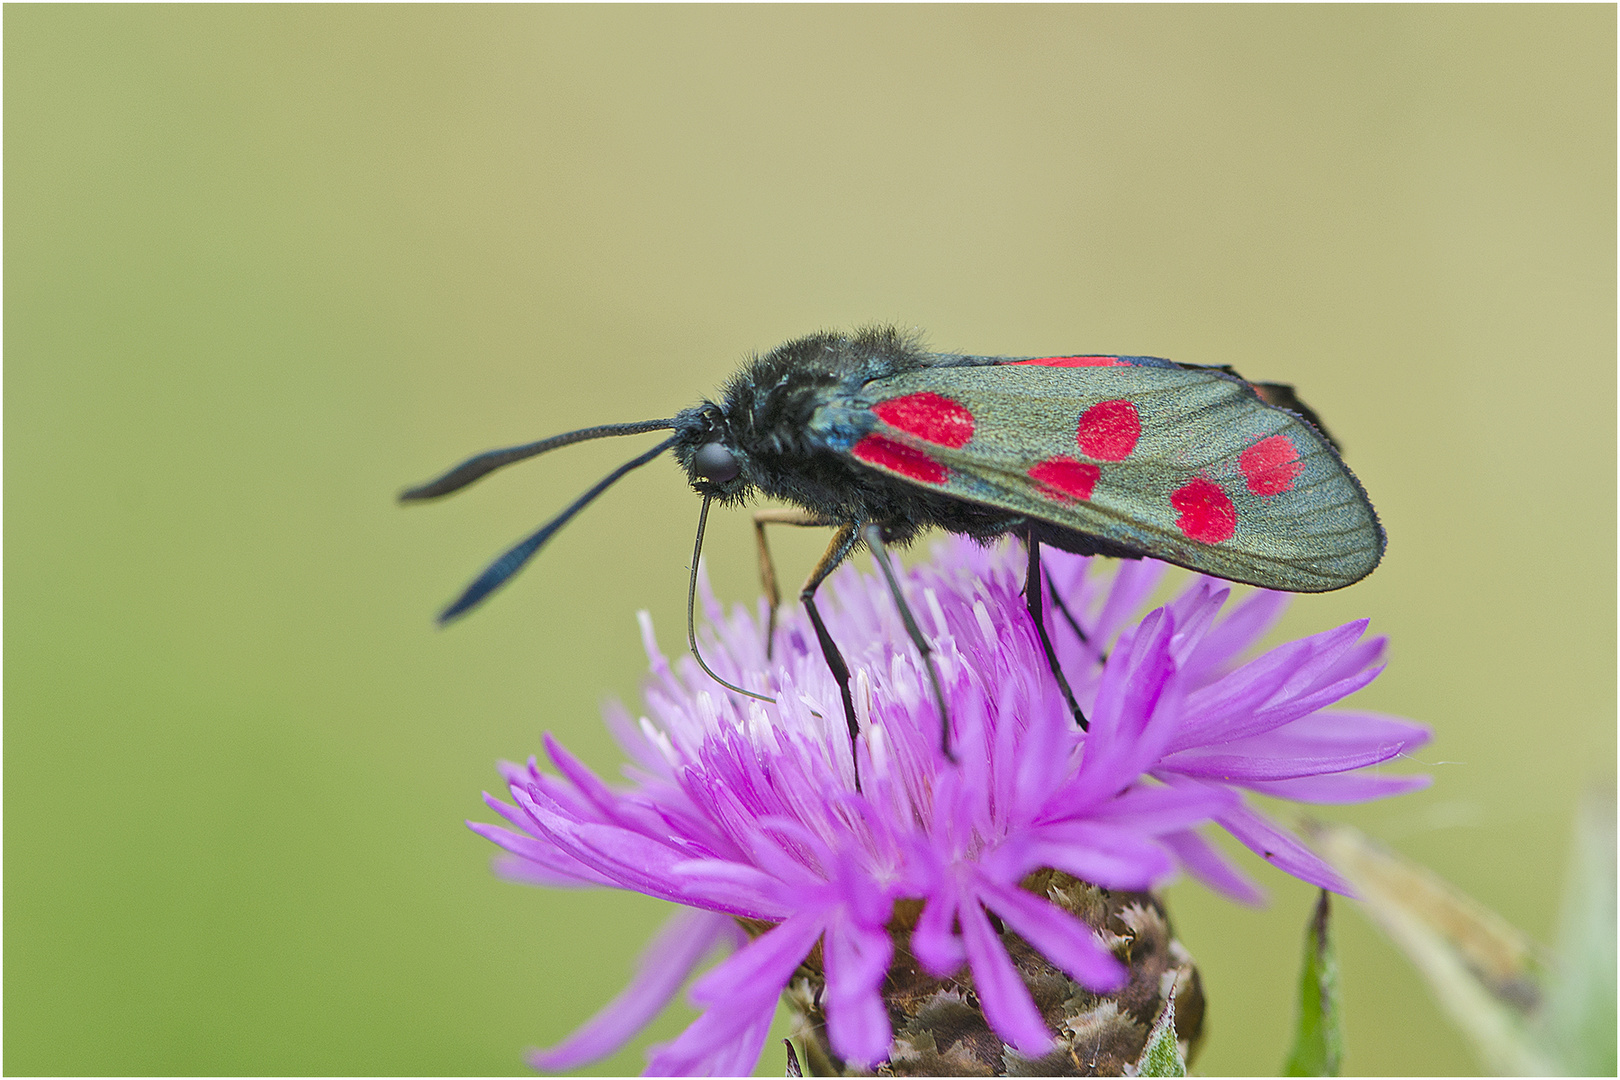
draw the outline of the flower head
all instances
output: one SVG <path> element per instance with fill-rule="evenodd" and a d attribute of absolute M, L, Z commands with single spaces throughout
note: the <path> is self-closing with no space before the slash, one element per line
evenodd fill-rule
<path fill-rule="evenodd" d="M 908 948 L 928 972 L 942 976 L 967 966 L 991 1029 L 1024 1055 L 1044 1053 L 1052 1038 L 1001 941 L 997 923 L 1015 932 L 1082 987 L 1102 993 L 1120 988 L 1127 972 L 1086 923 L 1021 885 L 1036 871 L 1054 869 L 1110 890 L 1147 890 L 1181 868 L 1230 895 L 1255 901 L 1259 891 L 1194 831 L 1214 821 L 1294 875 L 1343 892 L 1344 883 L 1297 841 L 1246 805 L 1240 788 L 1307 801 L 1352 801 L 1407 790 L 1424 780 L 1356 773 L 1426 740 L 1425 729 L 1387 717 L 1318 711 L 1376 678 L 1383 640 L 1362 641 L 1362 622 L 1281 647 L 1241 667 L 1237 660 L 1280 613 L 1282 597 L 1256 592 L 1222 619 L 1227 586 L 1198 578 L 1172 602 L 1133 622 L 1164 568 L 1126 562 L 1106 581 L 1091 560 L 1056 554 L 1046 561 L 1055 604 L 1050 636 L 1091 727 L 1075 729 L 1024 606 L 1022 555 L 951 538 L 931 562 L 903 575 L 902 584 L 934 646 L 950 714 L 957 764 L 943 758 L 928 678 L 881 580 L 848 567 L 833 577 L 826 621 L 851 667 L 860 733 L 852 752 L 837 688 L 805 619 L 783 617 L 768 656 L 763 612 L 723 611 L 705 589 L 708 663 L 727 680 L 775 696 L 774 706 L 724 691 L 686 659 L 672 669 L 642 619 L 651 668 L 644 719 L 611 709 L 607 719 L 631 759 L 628 787 L 609 787 L 547 736 L 554 775 L 531 762 L 504 770 L 515 805 L 488 799 L 512 827 L 471 826 L 506 850 L 497 867 L 513 879 L 558 886 L 607 885 L 665 898 L 684 908 L 654 941 L 628 989 L 562 1045 L 534 1056 L 537 1067 L 564 1069 L 614 1050 L 653 1016 L 714 947 L 737 950 L 690 987 L 704 1014 L 673 1042 L 653 1049 L 650 1073 L 746 1073 L 757 1059 L 779 994 L 818 941 L 825 970 L 827 1028 L 833 1051 L 849 1063 L 873 1066 L 888 1054 L 892 1032 L 881 989 L 894 950 L 895 903 L 917 910 Z"/>

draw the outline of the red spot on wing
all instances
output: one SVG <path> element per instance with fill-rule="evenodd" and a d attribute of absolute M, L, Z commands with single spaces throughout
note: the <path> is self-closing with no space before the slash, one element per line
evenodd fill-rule
<path fill-rule="evenodd" d="M 972 437 L 975 427 L 972 412 L 955 401 L 933 392 L 920 392 L 880 402 L 871 410 L 887 424 L 929 442 L 952 448 L 963 447 Z"/>
<path fill-rule="evenodd" d="M 851 452 L 856 458 L 869 464 L 888 469 L 914 480 L 926 483 L 943 484 L 948 474 L 948 469 L 922 451 L 876 434 L 869 434 L 854 446 Z"/>
<path fill-rule="evenodd" d="M 1052 501 L 1065 502 L 1077 500 L 1088 500 L 1100 475 L 1100 468 L 1096 465 L 1061 456 L 1055 456 L 1039 463 L 1028 470 L 1028 475 L 1036 482 L 1038 494 Z"/>
<path fill-rule="evenodd" d="M 1231 500 L 1218 484 L 1201 477 L 1197 477 L 1171 494 L 1170 503 L 1180 514 L 1177 526 L 1190 540 L 1210 544 L 1219 543 L 1233 537 L 1236 528 L 1237 513 Z"/>
<path fill-rule="evenodd" d="M 1087 409 L 1079 419 L 1076 437 L 1077 444 L 1088 456 L 1107 461 L 1122 461 L 1132 452 L 1140 436 L 1141 428 L 1139 415 L 1135 406 L 1127 400 L 1117 399 L 1101 402 Z"/>
<path fill-rule="evenodd" d="M 1058 367 L 1098 367 L 1129 366 L 1128 362 L 1112 356 L 1064 356 L 1027 359 L 1009 362 L 1008 366 L 1027 365 Z"/>
<path fill-rule="evenodd" d="M 1295 479 L 1304 469 L 1304 463 L 1300 461 L 1297 449 L 1287 436 L 1279 434 L 1259 441 L 1242 452 L 1239 458 L 1239 464 L 1251 492 L 1258 495 L 1274 495 L 1291 489 Z"/>

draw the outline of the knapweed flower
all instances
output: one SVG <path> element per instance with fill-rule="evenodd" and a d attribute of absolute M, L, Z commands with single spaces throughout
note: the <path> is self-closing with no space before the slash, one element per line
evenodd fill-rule
<path fill-rule="evenodd" d="M 1012 1053 L 1035 1058 L 1054 1049 L 1047 1001 L 1038 1002 L 1014 956 L 1032 949 L 1083 992 L 1118 992 L 1133 978 L 1075 890 L 1142 891 L 1162 883 L 1180 867 L 1224 893 L 1253 902 L 1259 891 L 1195 831 L 1212 821 L 1292 875 L 1343 892 L 1342 881 L 1300 843 L 1245 803 L 1244 790 L 1303 801 L 1348 802 L 1413 789 L 1425 780 L 1360 773 L 1427 740 L 1424 728 L 1376 714 L 1320 711 L 1376 678 L 1384 644 L 1355 623 L 1239 661 L 1281 611 L 1283 597 L 1258 591 L 1221 618 L 1230 588 L 1199 577 L 1172 602 L 1135 621 L 1163 567 L 1051 555 L 1049 631 L 1090 729 L 1077 730 L 1052 676 L 1022 599 L 1024 557 L 1013 543 L 986 549 L 953 537 L 901 582 L 936 650 L 958 761 L 944 759 L 929 681 L 881 579 L 847 567 L 833 577 L 826 621 L 852 670 L 860 735 L 852 751 L 837 688 L 805 619 L 784 612 L 768 656 L 763 610 L 724 612 L 705 589 L 705 659 L 725 679 L 776 697 L 772 706 L 721 689 L 688 658 L 671 668 L 642 617 L 651 670 L 643 719 L 612 709 L 607 720 L 631 759 L 625 787 L 608 786 L 547 735 L 552 774 L 534 762 L 503 769 L 514 804 L 487 799 L 511 827 L 471 826 L 506 850 L 496 865 L 507 877 L 535 884 L 626 888 L 681 904 L 623 993 L 565 1042 L 532 1058 L 537 1068 L 566 1069 L 615 1050 L 657 1013 L 716 946 L 736 951 L 690 986 L 703 1014 L 674 1041 L 651 1050 L 649 1074 L 740 1074 L 753 1069 L 781 994 L 803 965 L 817 973 L 829 1049 L 846 1068 L 873 1067 L 896 1053 L 898 1011 L 882 992 L 898 947 L 927 974 L 969 986 L 989 1029 Z"/>

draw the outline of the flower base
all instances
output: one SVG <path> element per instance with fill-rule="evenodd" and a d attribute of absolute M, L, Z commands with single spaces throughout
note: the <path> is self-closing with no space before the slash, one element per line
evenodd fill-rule
<path fill-rule="evenodd" d="M 1174 988 L 1176 1034 L 1183 1056 L 1190 1061 L 1201 1036 L 1205 1002 L 1194 960 L 1174 935 L 1162 902 L 1151 893 L 1107 891 L 1056 871 L 1044 870 L 1031 875 L 1022 885 L 1087 922 L 1131 972 L 1129 984 L 1115 995 L 1097 995 L 1079 986 L 1012 931 L 1001 928 L 1000 937 L 1054 1037 L 1054 1049 L 1040 1058 L 1025 1057 L 993 1033 L 978 1003 L 971 972 L 966 968 L 947 978 L 936 978 L 923 971 L 909 949 L 910 934 L 922 907 L 916 901 L 901 902 L 890 925 L 896 954 L 884 984 L 884 995 L 895 1034 L 888 1060 L 877 1067 L 875 1076 L 1034 1076 L 1125 1075 L 1134 1070 L 1151 1028 Z M 808 1075 L 874 1075 L 848 1067 L 830 1051 L 822 1000 L 825 982 L 819 945 L 800 967 L 784 995 L 795 1020 L 793 1035 Z"/>

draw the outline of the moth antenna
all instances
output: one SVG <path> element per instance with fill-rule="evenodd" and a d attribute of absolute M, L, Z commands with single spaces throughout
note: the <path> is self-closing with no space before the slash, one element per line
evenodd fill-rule
<path fill-rule="evenodd" d="M 470 610 L 507 581 L 568 521 L 625 474 L 647 463 L 670 449 L 676 440 L 673 436 L 614 470 L 537 531 L 500 556 L 450 605 L 438 616 L 438 622 L 443 625 Z M 632 432 L 616 432 L 624 435 Z"/>
<path fill-rule="evenodd" d="M 602 425 L 570 432 L 527 444 L 484 452 L 465 461 L 430 482 L 401 492 L 399 499 L 403 502 L 421 501 L 441 497 L 462 489 L 501 467 L 578 442 L 607 437 L 638 434 L 650 431 L 672 429 L 676 422 L 672 418 L 623 424 Z"/>
<path fill-rule="evenodd" d="M 691 567 L 687 609 L 687 630 L 689 647 L 700 668 L 713 680 L 728 690 L 768 703 L 776 703 L 775 698 L 744 689 L 729 682 L 714 672 L 707 664 L 700 653 L 695 636 L 695 601 L 697 588 L 699 563 L 709 507 L 713 495 L 705 494 L 697 529 Z"/>

